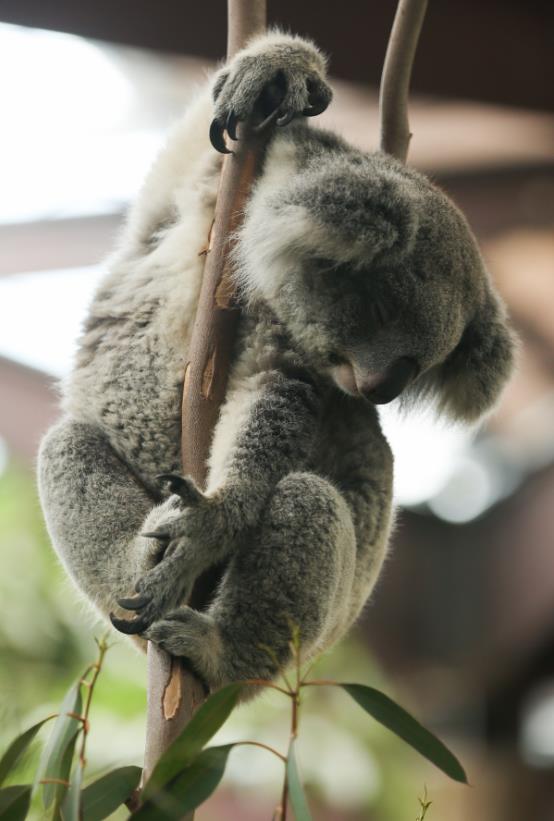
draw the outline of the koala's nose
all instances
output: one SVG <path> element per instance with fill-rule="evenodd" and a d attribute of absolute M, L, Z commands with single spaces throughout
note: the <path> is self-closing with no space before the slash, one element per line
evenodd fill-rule
<path fill-rule="evenodd" d="M 408 385 L 415 379 L 419 372 L 419 367 L 416 361 L 410 357 L 400 357 L 382 372 L 378 374 L 366 375 L 356 374 L 356 385 L 359 392 L 367 399 L 375 404 L 385 404 L 397 398 Z"/>

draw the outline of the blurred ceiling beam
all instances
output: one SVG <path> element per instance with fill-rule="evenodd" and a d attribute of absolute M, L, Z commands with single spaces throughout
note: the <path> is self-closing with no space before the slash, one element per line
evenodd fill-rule
<path fill-rule="evenodd" d="M 483 169 L 459 169 L 433 173 L 434 180 L 451 195 L 466 215 L 473 229 L 481 240 L 498 235 L 515 228 L 548 228 L 554 224 L 554 163 Z M 0 276 L 86 266 L 97 264 L 111 251 L 124 217 L 122 211 L 95 216 L 0 225 Z"/>
<path fill-rule="evenodd" d="M 413 77 L 415 91 L 554 111 L 554 101 L 552 32 L 554 27 L 554 4 L 548 0 L 442 0 L 431 5 L 424 25 Z M 79 34 L 90 37 L 178 53 L 219 59 L 225 54 L 226 0 L 196 4 L 173 0 L 153 5 L 151 0 L 118 0 L 117 4 L 94 0 L 57 0 L 53 4 L 41 0 L 3 0 L 0 10 L 0 20 Z M 311 36 L 331 55 L 333 73 L 346 79 L 377 85 L 396 2 L 392 0 L 369 4 L 364 0 L 352 0 L 345 6 L 313 0 L 269 0 L 269 21 Z"/>
<path fill-rule="evenodd" d="M 59 415 L 59 402 L 56 387 L 53 378 L 39 371 L 0 356 L 0 359 L 0 434 L 6 441 L 9 450 L 17 459 L 30 464 L 35 463 L 38 446 L 41 436 Z"/>
<path fill-rule="evenodd" d="M 122 213 L 110 214 L 77 218 L 57 219 L 0 225 L 0 246 L 2 250 L 0 257 L 0 276 L 27 272 L 69 268 L 96 264 L 112 247 L 119 227 L 122 221 Z"/>

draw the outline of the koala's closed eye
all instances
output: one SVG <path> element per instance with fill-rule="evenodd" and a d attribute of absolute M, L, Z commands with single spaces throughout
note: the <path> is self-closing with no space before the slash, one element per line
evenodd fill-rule
<path fill-rule="evenodd" d="M 334 270 L 338 268 L 340 264 L 335 260 L 329 258 L 321 257 L 316 257 L 312 259 L 312 265 L 315 270 L 319 273 L 323 273 Z"/>
<path fill-rule="evenodd" d="M 330 352 L 327 357 L 328 361 L 331 365 L 340 365 L 347 364 L 348 360 L 343 356 L 335 352 Z"/>
<path fill-rule="evenodd" d="M 382 299 L 376 298 L 372 298 L 369 304 L 369 317 L 374 326 L 378 326 L 380 327 L 386 324 L 391 318 L 390 313 L 387 309 L 387 307 Z"/>

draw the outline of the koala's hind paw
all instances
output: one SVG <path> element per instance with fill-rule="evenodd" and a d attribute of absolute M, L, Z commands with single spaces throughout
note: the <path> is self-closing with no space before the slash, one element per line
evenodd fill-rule
<path fill-rule="evenodd" d="M 218 76 L 214 89 L 215 103 L 214 117 L 210 129 L 210 140 L 214 148 L 221 153 L 231 153 L 225 143 L 224 134 L 225 130 L 232 141 L 237 139 L 237 128 L 240 123 L 250 119 L 254 131 L 260 131 L 273 123 L 281 127 L 287 125 L 296 115 L 314 116 L 324 111 L 332 100 L 332 92 L 322 76 L 321 68 L 311 55 L 300 48 L 283 45 L 266 54 L 241 56 Z"/>
<path fill-rule="evenodd" d="M 157 644 L 171 655 L 186 658 L 190 663 L 192 669 L 211 691 L 225 683 L 221 671 L 221 663 L 223 647 L 219 629 L 211 617 L 187 607 L 182 607 L 167 613 L 162 619 L 153 623 L 143 634 L 145 638 Z"/>

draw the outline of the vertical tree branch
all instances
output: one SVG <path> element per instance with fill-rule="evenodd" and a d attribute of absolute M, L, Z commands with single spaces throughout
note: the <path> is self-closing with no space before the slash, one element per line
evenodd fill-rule
<path fill-rule="evenodd" d="M 411 136 L 408 118 L 408 98 L 411 75 L 416 49 L 427 6 L 427 0 L 399 0 L 387 48 L 381 80 L 379 105 L 380 109 L 380 148 L 405 163 L 407 156 Z"/>
<path fill-rule="evenodd" d="M 233 305 L 233 290 L 228 259 L 231 246 L 230 236 L 238 227 L 242 212 L 252 184 L 265 139 L 249 136 L 233 146 L 236 153 L 225 157 L 197 311 L 188 355 L 183 392 L 182 427 L 182 456 L 183 472 L 192 475 L 200 486 L 205 485 L 206 465 L 212 434 L 225 393 L 239 311 Z M 148 644 L 148 706 L 144 773 L 147 778 L 161 754 L 181 732 L 204 697 L 201 685 L 178 659 L 173 658 L 156 646 Z M 266 0 L 228 0 L 228 58 L 242 47 L 249 38 L 266 28 Z M 195 606 L 205 602 L 210 590 L 210 578 L 192 592 Z"/>

